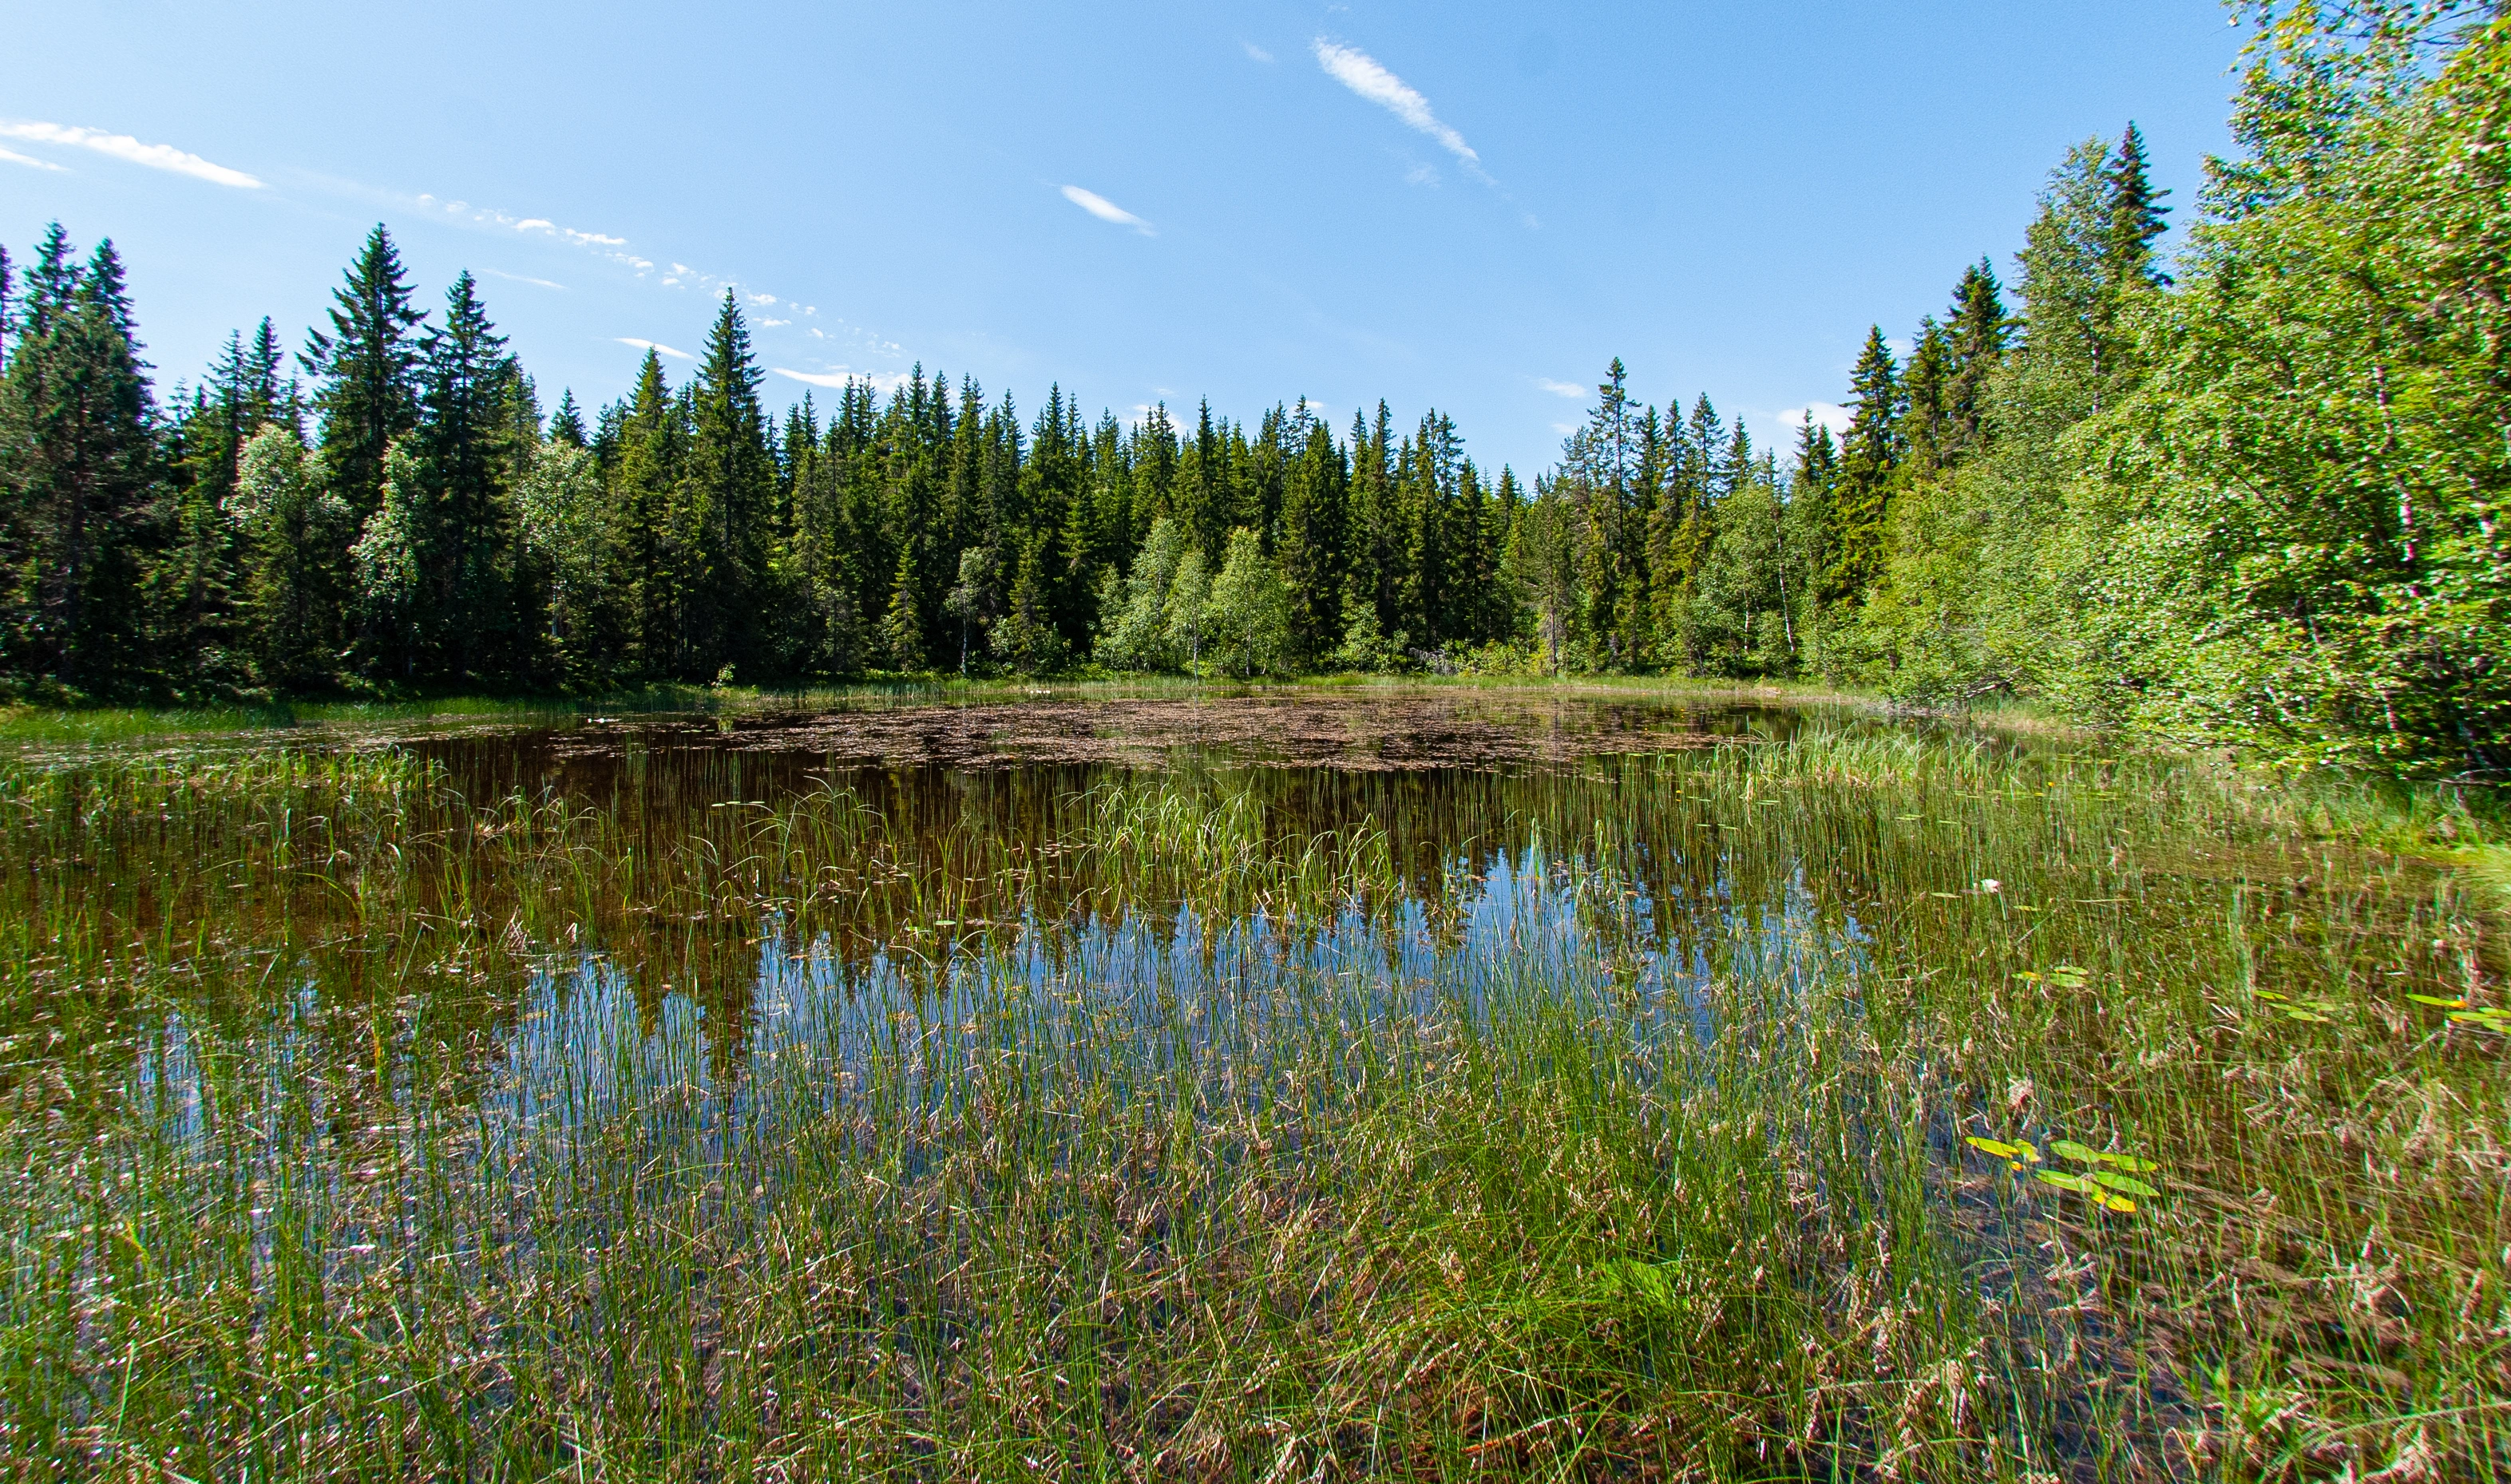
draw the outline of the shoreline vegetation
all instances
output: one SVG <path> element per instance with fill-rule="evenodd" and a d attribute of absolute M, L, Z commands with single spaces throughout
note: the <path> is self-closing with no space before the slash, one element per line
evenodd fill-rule
<path fill-rule="evenodd" d="M 558 755 L 529 729 L 469 728 L 382 747 L 109 748 L 0 763 L 0 1434 L 35 1476 L 915 1477 L 1865 1477 L 2498 1480 L 2511 1457 L 2503 935 L 2461 877 L 2312 831 L 2363 825 L 2375 788 L 2304 796 L 2205 762 L 1863 718 L 1832 707 L 1647 706 L 1591 693 L 1526 713 L 1568 749 L 1537 768 L 1273 768 L 1190 751 L 1162 771 L 1050 761 L 946 775 L 674 739 L 669 718 L 574 729 Z M 1630 750 L 1670 724 L 1695 740 Z"/>
<path fill-rule="evenodd" d="M 0 681 L 28 699 L 148 700 L 371 693 L 600 693 L 640 684 L 804 687 L 896 673 L 1676 675 L 1817 682 L 1937 708 L 2021 701 L 2066 719 L 2279 764 L 2485 781 L 2511 772 L 2510 446 L 2500 437 L 2511 171 L 2495 140 L 2511 123 L 2511 21 L 2469 0 L 2371 0 L 2338 13 L 2274 3 L 2237 8 L 2254 29 L 2227 158 L 2213 160 L 2186 233 L 2160 252 L 2171 212 L 2136 129 L 2073 148 L 2050 174 L 2006 285 L 1987 258 L 1962 270 L 1944 316 L 1921 319 L 1904 356 L 1871 326 L 1839 431 L 1805 420 L 1789 450 L 1763 449 L 1706 397 L 1648 405 L 1616 359 L 1555 466 L 1526 477 L 1478 464 L 1450 417 L 1278 405 L 1249 421 L 1158 405 L 1129 424 L 1055 385 L 1036 414 L 939 370 L 773 410 L 739 305 L 728 293 L 692 379 L 675 388 L 649 350 L 633 394 L 600 409 L 544 400 L 462 273 L 437 312 L 422 309 L 379 223 L 292 360 L 268 320 L 159 402 L 125 266 L 107 240 L 83 259 L 58 223 L 0 287 Z"/>

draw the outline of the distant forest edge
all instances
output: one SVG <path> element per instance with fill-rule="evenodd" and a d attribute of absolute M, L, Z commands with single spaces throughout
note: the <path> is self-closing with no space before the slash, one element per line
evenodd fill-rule
<path fill-rule="evenodd" d="M 1839 439 L 1808 419 L 1782 459 L 1711 404 L 1641 405 L 1616 360 L 1557 465 L 1531 480 L 1478 467 L 1444 413 L 1400 426 L 1383 403 L 1339 431 L 1302 402 L 1256 420 L 1086 417 L 1061 386 L 1024 422 L 1012 398 L 918 371 L 885 397 L 862 380 L 772 418 L 738 303 L 728 293 L 694 378 L 675 388 L 650 350 L 631 396 L 587 417 L 568 394 L 547 410 L 463 273 L 434 315 L 418 310 L 388 231 L 376 226 L 292 364 L 268 320 L 159 404 L 111 242 L 81 257 L 57 224 L 22 265 L 0 259 L 0 673 L 19 696 L 89 698 L 419 688 L 592 689 L 653 680 L 787 683 L 885 671 L 1162 670 L 1238 676 L 1321 669 L 1819 676 L 1934 704 L 2027 696 L 2073 716 L 2292 764 L 2497 780 L 2511 764 L 2511 581 L 2500 519 L 2511 442 L 2511 23 L 2490 3 L 2250 7 L 2254 37 L 2233 120 L 2239 157 L 2211 161 L 2198 219 L 2172 259 L 2156 255 L 2166 217 L 2137 133 L 2077 145 L 2051 173 L 2008 289 L 1986 259 L 1962 272 L 1944 319 L 1920 322 L 1905 361 L 1871 329 Z"/>

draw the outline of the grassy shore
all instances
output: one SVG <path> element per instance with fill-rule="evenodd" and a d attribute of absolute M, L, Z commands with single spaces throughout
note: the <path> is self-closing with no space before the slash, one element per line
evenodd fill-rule
<path fill-rule="evenodd" d="M 627 755 L 609 791 L 475 790 L 410 749 L 265 747 L 0 763 L 0 1466 L 20 1477 L 1784 1478 L 2502 1478 L 2511 1474 L 2511 1175 L 2499 916 L 2480 882 L 2348 837 L 2488 838 L 2463 796 L 2275 783 L 2196 765 L 1865 724 L 1515 773 L 1408 776 L 1227 768 L 766 781 L 755 759 Z"/>

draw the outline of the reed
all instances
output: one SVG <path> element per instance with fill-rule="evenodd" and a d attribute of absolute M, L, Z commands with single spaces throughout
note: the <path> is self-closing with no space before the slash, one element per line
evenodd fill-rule
<path fill-rule="evenodd" d="M 2505 1478 L 2511 1453 L 2502 949 L 2486 888 L 2431 863 L 2331 839 L 2399 807 L 2200 767 L 1839 715 L 1706 748 L 1474 775 L 1210 767 L 887 774 L 657 746 L 579 777 L 499 743 L 114 754 L 0 762 L 0 1468 L 13 1476 L 1494 1478 Z M 2417 839 L 2480 808 L 2427 799 Z"/>

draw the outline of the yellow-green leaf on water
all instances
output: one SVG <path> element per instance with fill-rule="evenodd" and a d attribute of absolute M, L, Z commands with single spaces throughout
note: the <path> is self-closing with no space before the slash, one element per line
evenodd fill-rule
<path fill-rule="evenodd" d="M 2104 1170 L 2092 1173 L 2089 1178 L 2100 1185 L 2109 1190 L 2151 1199 L 2159 1198 L 2160 1192 L 2154 1188 L 2132 1177 Z"/>
<path fill-rule="evenodd" d="M 2297 1008 L 2288 1008 L 2285 1011 L 2289 1018 L 2299 1021 L 2326 1023 L 2330 1017 L 2309 1010 Z"/>
<path fill-rule="evenodd" d="M 2083 1194 L 2097 1194 L 2099 1188 L 2084 1176 L 2060 1171 L 2042 1170 L 2035 1173 L 2039 1181 L 2064 1190 Z"/>
<path fill-rule="evenodd" d="M 2154 1161 L 2131 1155 L 2105 1153 L 2100 1158 L 2117 1168 L 2131 1172 L 2150 1172 L 2160 1167 Z"/>
<path fill-rule="evenodd" d="M 2063 1159 L 2086 1164 L 2100 1162 L 2104 1157 L 2098 1152 L 2082 1144 L 2069 1140 L 2054 1140 L 2049 1147 L 2051 1153 Z"/>
<path fill-rule="evenodd" d="M 2010 1143 L 1975 1136 L 1966 1136 L 1965 1142 L 1981 1151 L 2001 1159 L 2012 1160 L 2019 1158 L 2022 1153 L 2021 1147 Z"/>
<path fill-rule="evenodd" d="M 2277 992 L 2266 990 L 2255 990 L 2254 994 L 2256 998 L 2269 1001 L 2280 1002 L 2287 1000 L 2286 996 Z"/>
<path fill-rule="evenodd" d="M 2105 1208 L 2121 1213 L 2132 1213 L 2137 1209 L 2134 1201 L 2120 1196 L 2096 1191 L 2092 1193 L 2094 1199 Z"/>
<path fill-rule="evenodd" d="M 2446 998 L 2414 993 L 2411 993 L 2405 997 L 2412 1002 L 2447 1009 L 2458 1009 L 2467 1008 L 2467 1001 L 2463 998 Z"/>

